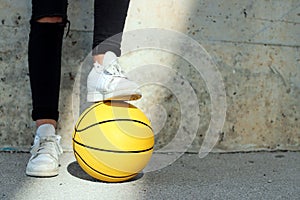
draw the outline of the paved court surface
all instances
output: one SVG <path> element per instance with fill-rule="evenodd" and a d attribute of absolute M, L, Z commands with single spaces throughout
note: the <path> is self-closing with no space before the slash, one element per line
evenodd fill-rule
<path fill-rule="evenodd" d="M 206 158 L 200 159 L 197 154 L 185 154 L 172 164 L 162 169 L 141 174 L 135 179 L 127 182 L 119 183 L 104 183 L 91 178 L 81 170 L 71 152 L 63 154 L 61 162 L 60 173 L 58 176 L 51 178 L 37 178 L 27 177 L 24 172 L 27 161 L 30 155 L 27 153 L 6 153 L 2 152 L 0 155 L 0 181 L 1 185 L 0 192 L 0 199 L 24 200 L 47 199 L 82 199 L 86 200 L 91 199 L 185 199 L 277 199 L 300 199 L 300 152 L 250 153 L 218 154 L 209 154 Z M 172 154 L 156 154 L 157 162 L 161 162 L 169 158 Z"/>

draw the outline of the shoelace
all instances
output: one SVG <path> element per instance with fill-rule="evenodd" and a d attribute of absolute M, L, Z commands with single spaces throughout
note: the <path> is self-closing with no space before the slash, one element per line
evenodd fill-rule
<path fill-rule="evenodd" d="M 125 78 L 127 77 L 125 76 L 123 71 L 121 70 L 121 66 L 120 66 L 118 61 L 116 60 L 115 59 L 112 63 L 104 68 L 104 72 L 116 77 L 120 77 Z"/>
<path fill-rule="evenodd" d="M 36 136 L 35 139 L 34 144 L 31 149 L 30 153 L 34 156 L 41 154 L 48 154 L 52 156 L 56 155 L 57 153 L 58 155 L 62 154 L 62 149 L 59 144 L 60 142 L 61 137 L 59 136 L 50 136 L 42 137 Z"/>

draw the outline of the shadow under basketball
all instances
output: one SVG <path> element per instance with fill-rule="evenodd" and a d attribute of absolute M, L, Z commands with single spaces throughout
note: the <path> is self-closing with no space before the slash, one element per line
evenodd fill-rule
<path fill-rule="evenodd" d="M 73 176 L 80 179 L 93 182 L 107 183 L 111 183 L 109 182 L 105 182 L 92 177 L 85 172 L 79 165 L 76 160 L 75 162 L 70 163 L 67 168 L 67 171 Z M 138 173 L 136 176 L 128 180 L 120 182 L 116 182 L 119 183 L 130 182 L 135 181 L 143 177 L 144 174 L 142 173 Z M 113 184 L 112 182 L 111 184 Z"/>

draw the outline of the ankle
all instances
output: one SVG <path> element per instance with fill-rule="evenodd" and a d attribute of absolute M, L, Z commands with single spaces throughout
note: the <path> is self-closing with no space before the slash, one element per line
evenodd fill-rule
<path fill-rule="evenodd" d="M 42 125 L 45 124 L 50 124 L 54 126 L 56 129 L 57 125 L 57 122 L 55 120 L 51 119 L 39 119 L 37 120 L 36 121 L 36 126 L 37 128 Z"/>
<path fill-rule="evenodd" d="M 104 54 L 100 54 L 93 56 L 93 58 L 94 62 L 98 62 L 101 66 L 103 64 Z"/>

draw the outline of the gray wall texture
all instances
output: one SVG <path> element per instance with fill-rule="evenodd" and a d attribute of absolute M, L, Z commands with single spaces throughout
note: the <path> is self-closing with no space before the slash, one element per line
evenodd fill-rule
<path fill-rule="evenodd" d="M 229 152 L 238 151 L 267 150 L 300 150 L 300 0 L 250 0 L 229 0 L 225 1 L 209 0 L 132 0 L 130 6 L 126 23 L 125 31 L 130 31 L 148 28 L 156 28 L 183 33 L 203 46 L 217 66 L 223 80 L 226 94 L 226 118 L 223 129 L 216 134 L 217 143 L 213 151 Z M 27 56 L 27 48 L 31 7 L 30 1 L 0 0 L 0 135 L 0 146 L 2 150 L 28 150 L 33 139 L 35 127 L 31 119 L 31 94 L 29 83 Z M 92 39 L 93 15 L 93 0 L 82 1 L 76 0 L 69 0 L 69 7 L 68 11 L 71 24 L 70 34 L 64 39 L 62 66 L 62 74 L 60 108 L 60 116 L 58 132 L 63 138 L 62 142 L 65 150 L 71 150 L 71 137 L 74 124 L 73 109 L 75 104 L 73 88 L 81 65 L 90 51 Z M 179 138 L 183 141 L 191 139 L 191 145 L 187 150 L 191 152 L 198 152 L 204 139 L 211 120 L 211 99 L 206 83 L 190 64 L 179 56 L 167 52 L 151 49 L 127 54 L 121 58 L 125 71 L 131 71 L 130 67 L 154 63 L 170 67 L 183 76 L 193 88 L 199 103 L 199 127 L 195 138 L 188 138 L 194 134 L 188 132 L 187 127 L 181 130 L 186 137 Z M 145 111 L 152 121 L 156 136 L 156 148 L 159 149 L 173 142 L 182 121 L 181 104 L 173 93 L 168 88 L 153 84 L 141 87 L 145 97 L 135 104 Z M 127 40 L 125 36 L 121 48 L 126 49 Z M 182 119 L 189 121 L 193 127 L 193 119 Z M 190 108 L 189 112 L 196 112 L 196 108 Z"/>

